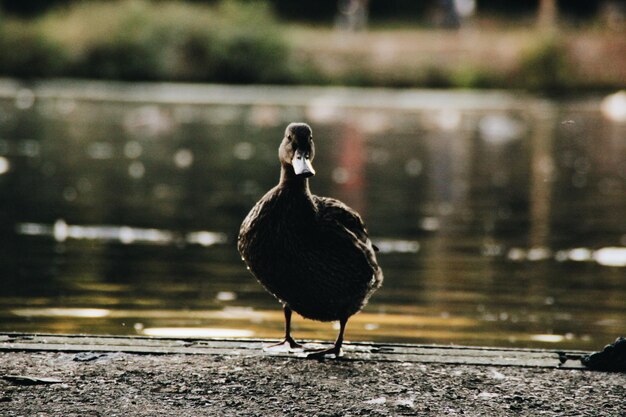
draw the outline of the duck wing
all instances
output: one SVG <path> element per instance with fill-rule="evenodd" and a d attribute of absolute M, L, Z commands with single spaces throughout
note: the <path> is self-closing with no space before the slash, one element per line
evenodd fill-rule
<path fill-rule="evenodd" d="M 332 198 L 313 195 L 312 198 L 317 210 L 317 215 L 318 221 L 328 228 L 334 229 L 337 234 L 349 236 L 364 251 L 370 265 L 375 271 L 379 269 L 376 259 L 375 253 L 378 249 L 372 243 L 369 237 L 363 221 L 359 214 L 342 202 Z"/>

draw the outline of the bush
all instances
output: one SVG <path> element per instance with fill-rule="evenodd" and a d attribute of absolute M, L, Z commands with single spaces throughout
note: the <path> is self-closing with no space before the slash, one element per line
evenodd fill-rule
<path fill-rule="evenodd" d="M 451 76 L 453 85 L 458 88 L 469 89 L 483 88 L 492 87 L 498 83 L 498 75 L 490 72 L 486 69 L 478 67 L 464 66 L 457 69 Z"/>
<path fill-rule="evenodd" d="M 285 81 L 289 76 L 289 51 L 276 22 L 268 7 L 260 2 L 243 3 L 227 0 L 214 7 L 173 2 L 149 2 L 145 0 L 122 0 L 109 2 L 77 4 L 68 9 L 53 12 L 36 21 L 21 26 L 31 29 L 18 37 L 19 31 L 1 40 L 2 50 L 9 50 L 11 58 L 0 63 L 0 71 L 5 74 L 21 76 L 32 72 L 30 62 L 35 61 L 36 76 L 51 76 L 60 71 L 67 75 L 83 77 L 132 80 L 174 80 L 243 83 Z M 49 66 L 50 61 L 60 61 L 63 65 Z M 53 74 L 50 68 L 58 68 Z M 25 35 L 34 39 L 23 39 Z"/>
<path fill-rule="evenodd" d="M 47 37 L 36 28 L 19 22 L 4 23 L 0 22 L 0 69 L 0 74 L 26 78 L 61 75 L 67 64 L 67 58 L 62 45 Z"/>
<path fill-rule="evenodd" d="M 290 62 L 290 56 L 288 48 L 281 35 L 267 5 L 258 2 L 245 4 L 228 1 L 221 4 L 218 10 L 223 19 L 219 21 L 215 34 L 216 48 L 214 61 L 208 58 L 206 64 L 215 63 L 215 73 L 217 78 L 226 82 L 284 82 L 289 78 Z"/>
<path fill-rule="evenodd" d="M 518 70 L 514 77 L 513 83 L 520 87 L 524 87 L 531 90 L 552 91 L 560 91 L 572 85 L 572 74 L 565 46 L 555 35 L 553 35 L 537 41 L 522 54 Z"/>
<path fill-rule="evenodd" d="M 83 47 L 83 51 L 74 64 L 74 69 L 79 75 L 102 78 L 129 79 L 158 79 L 160 75 L 160 57 L 162 45 L 158 42 L 156 29 L 148 3 L 133 1 L 107 4 L 103 7 L 115 7 L 115 10 L 102 10 L 103 14 L 111 20 L 103 23 L 111 25 L 112 31 L 110 35 L 90 39 L 88 44 Z M 95 17 L 101 13 L 94 13 Z"/>

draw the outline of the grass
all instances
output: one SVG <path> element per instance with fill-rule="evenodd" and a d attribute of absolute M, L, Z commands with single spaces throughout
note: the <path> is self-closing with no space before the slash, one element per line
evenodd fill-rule
<path fill-rule="evenodd" d="M 0 75 L 23 78 L 44 77 L 73 77 L 130 80 L 163 80 L 227 83 L 320 84 L 389 87 L 478 88 L 518 88 L 536 91 L 559 92 L 575 89 L 623 88 L 626 69 L 626 36 L 606 30 L 582 29 L 565 29 L 549 35 L 536 32 L 533 28 L 518 26 L 511 28 L 483 23 L 456 31 L 401 27 L 381 27 L 353 34 L 339 33 L 331 27 L 314 27 L 281 23 L 264 2 L 225 0 L 213 6 L 175 1 L 118 0 L 105 2 L 77 2 L 68 8 L 56 10 L 33 20 L 0 19 Z"/>

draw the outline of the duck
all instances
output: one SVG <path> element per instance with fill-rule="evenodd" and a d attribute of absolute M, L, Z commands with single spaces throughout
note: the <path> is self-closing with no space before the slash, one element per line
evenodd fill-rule
<path fill-rule="evenodd" d="M 356 211 L 337 199 L 311 194 L 308 180 L 316 174 L 313 164 L 315 149 L 311 127 L 305 123 L 289 123 L 279 146 L 280 175 L 278 184 L 267 192 L 252 208 L 241 224 L 237 244 L 238 250 L 248 269 L 266 290 L 282 304 L 285 323 L 285 337 L 278 345 L 291 349 L 304 348 L 291 336 L 291 319 L 293 311 L 307 319 L 325 322 L 339 322 L 339 333 L 332 347 L 310 352 L 306 357 L 322 359 L 327 355 L 341 356 L 347 320 L 364 307 L 373 293 L 383 284 L 383 274 L 376 257 L 377 249 L 370 239 L 362 218 Z"/>

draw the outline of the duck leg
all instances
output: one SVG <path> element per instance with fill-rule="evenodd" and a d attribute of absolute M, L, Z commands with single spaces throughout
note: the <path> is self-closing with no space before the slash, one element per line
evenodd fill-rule
<path fill-rule="evenodd" d="M 285 320 L 285 336 L 281 342 L 267 347 L 272 348 L 282 346 L 286 347 L 287 346 L 292 349 L 301 349 L 304 347 L 298 343 L 292 338 L 291 334 L 291 321 L 292 311 L 290 307 L 284 303 L 283 308 Z"/>
<path fill-rule="evenodd" d="M 335 342 L 333 347 L 326 349 L 315 351 L 307 355 L 307 358 L 314 359 L 323 359 L 327 355 L 333 354 L 338 358 L 341 354 L 341 348 L 343 343 L 344 335 L 345 330 L 348 319 L 346 318 L 344 319 L 340 319 L 340 328 L 338 336 Z"/>

